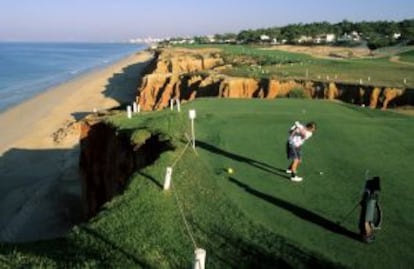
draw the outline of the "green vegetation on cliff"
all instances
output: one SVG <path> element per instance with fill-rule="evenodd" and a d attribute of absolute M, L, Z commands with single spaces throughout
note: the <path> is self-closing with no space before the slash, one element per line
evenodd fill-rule
<path fill-rule="evenodd" d="M 399 57 L 400 55 L 400 60 L 404 62 L 407 62 L 414 63 L 414 50 L 410 50 L 412 51 L 405 52 L 400 54 Z"/>

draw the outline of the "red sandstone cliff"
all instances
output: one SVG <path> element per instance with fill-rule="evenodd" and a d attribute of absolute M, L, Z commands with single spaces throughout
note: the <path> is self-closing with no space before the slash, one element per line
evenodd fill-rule
<path fill-rule="evenodd" d="M 117 137 L 115 130 L 102 122 L 95 119 L 84 120 L 81 124 L 81 133 L 80 142 L 81 148 L 80 163 L 80 167 L 82 182 L 82 195 L 84 207 L 88 217 L 94 216 L 102 205 L 120 192 L 125 185 L 127 180 L 134 170 L 133 152 L 129 142 L 129 138 L 123 137 Z"/>
<path fill-rule="evenodd" d="M 160 141 L 159 134 L 152 134 L 149 132 L 139 144 L 132 143 L 130 134 L 119 132 L 113 127 L 102 121 L 102 118 L 92 114 L 80 122 L 80 146 L 81 150 L 79 162 L 82 184 L 82 198 L 85 215 L 89 218 L 97 214 L 100 208 L 103 204 L 122 192 L 131 176 L 135 171 L 153 163 L 159 156 L 163 152 L 172 148 L 168 141 Z"/>

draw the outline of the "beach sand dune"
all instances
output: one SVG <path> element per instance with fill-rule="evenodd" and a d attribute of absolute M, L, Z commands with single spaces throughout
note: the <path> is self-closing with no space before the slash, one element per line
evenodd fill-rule
<path fill-rule="evenodd" d="M 134 101 L 141 73 L 154 55 L 145 51 L 130 56 L 111 65 L 88 73 L 58 86 L 0 114 L 1 135 L 0 140 L 0 212 L 0 242 L 22 242 L 53 238 L 63 235 L 76 223 L 82 219 L 80 197 L 80 180 L 78 172 L 79 144 L 79 133 L 77 121 L 95 109 L 104 110 Z"/>

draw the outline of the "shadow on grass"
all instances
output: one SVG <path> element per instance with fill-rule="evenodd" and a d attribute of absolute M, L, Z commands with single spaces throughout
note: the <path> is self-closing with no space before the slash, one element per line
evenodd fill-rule
<path fill-rule="evenodd" d="M 258 269 L 279 268 L 283 269 L 298 268 L 345 268 L 343 265 L 329 261 L 326 257 L 318 253 L 313 253 L 300 248 L 288 242 L 286 238 L 275 234 L 254 225 L 248 222 L 243 221 L 229 226 L 224 223 L 211 223 L 208 228 L 200 227 L 201 223 L 192 223 L 198 230 L 205 234 L 207 239 L 203 245 L 208 251 L 207 267 L 218 268 L 231 268 L 248 269 L 253 268 Z"/>
<path fill-rule="evenodd" d="M 100 252 L 91 248 L 83 248 L 71 241 L 63 238 L 64 239 L 57 239 L 32 243 L 17 244 L 5 243 L 0 244 L 0 252 L 2 257 L 0 259 L 0 268 L 52 268 L 52 267 L 49 263 L 53 263 L 56 268 L 65 268 L 69 264 L 81 266 L 81 265 L 85 266 L 87 260 L 99 260 Z M 23 263 L 18 257 L 21 256 L 34 257 L 34 258 Z M 81 260 L 78 259 L 82 256 Z"/>
<path fill-rule="evenodd" d="M 269 173 L 276 175 L 283 178 L 289 179 L 289 177 L 285 175 L 284 170 L 279 168 L 274 167 L 266 163 L 249 158 L 226 151 L 215 146 L 202 141 L 196 140 L 196 145 L 199 147 L 209 151 L 218 155 L 221 155 L 239 162 L 241 162 L 245 163 L 262 170 Z"/>
<path fill-rule="evenodd" d="M 140 175 L 148 179 L 152 182 L 158 187 L 160 188 L 158 189 L 163 189 L 163 185 L 159 182 L 153 177 L 152 176 L 141 171 L 140 172 L 139 170 L 138 175 Z"/>
<path fill-rule="evenodd" d="M 219 240 L 224 242 L 221 249 L 209 248 L 209 256 L 214 257 L 218 260 L 221 266 L 225 265 L 229 268 L 254 268 L 258 269 L 271 268 L 282 268 L 287 269 L 296 268 L 287 262 L 288 257 L 283 257 L 279 251 L 273 251 L 281 246 L 274 244 L 272 251 L 265 249 L 259 245 L 242 238 L 234 238 L 232 235 L 216 233 L 215 236 L 220 238 Z M 226 250 L 222 249 L 226 247 Z M 298 252 L 294 252 L 298 255 Z"/>
<path fill-rule="evenodd" d="M 114 250 L 120 253 L 127 258 L 132 261 L 137 265 L 141 266 L 143 268 L 148 268 L 152 267 L 149 264 L 142 260 L 132 253 L 119 246 L 114 242 L 113 242 L 98 232 L 92 229 L 85 226 L 80 228 L 80 229 L 96 239 L 97 239 L 104 243 L 109 247 Z"/>
<path fill-rule="evenodd" d="M 256 190 L 232 177 L 228 179 L 233 183 L 244 189 L 248 192 L 274 205 L 289 211 L 300 218 L 313 223 L 325 229 L 330 231 L 350 238 L 355 240 L 360 241 L 360 238 L 358 234 L 350 231 L 339 225 L 319 215 L 308 210 L 293 204 L 282 199 L 271 196 L 262 192 Z"/>
<path fill-rule="evenodd" d="M 100 246 L 80 243 L 76 240 L 65 238 L 21 244 L 0 244 L 0 267 L 8 266 L 4 268 L 97 268 L 110 268 L 114 266 L 111 259 L 114 255 L 121 254 L 125 264 L 134 264 L 139 268 L 152 268 L 148 263 L 140 259 L 132 253 L 119 246 L 98 232 L 90 228 L 79 226 L 79 231 L 85 235 L 95 239 L 91 242 L 99 241 L 103 243 Z M 22 260 L 9 258 L 7 256 L 13 257 L 17 254 L 18 255 L 22 254 L 31 257 L 35 256 L 36 258 L 32 260 L 28 260 L 22 267 Z M 110 254 L 106 253 L 110 250 Z"/>

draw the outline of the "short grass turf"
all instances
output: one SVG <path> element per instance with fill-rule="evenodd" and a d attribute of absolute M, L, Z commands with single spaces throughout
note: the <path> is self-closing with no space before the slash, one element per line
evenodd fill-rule
<path fill-rule="evenodd" d="M 203 100 L 193 104 L 200 116 L 197 120 L 199 154 L 215 169 L 230 167 L 236 172 L 221 179 L 220 186 L 251 219 L 262 224 L 275 233 L 282 235 L 307 248 L 327 256 L 333 261 L 355 268 L 390 268 L 405 267 L 414 262 L 414 257 L 410 254 L 413 248 L 414 228 L 413 212 L 414 206 L 412 177 L 414 170 L 412 163 L 414 159 L 412 137 L 414 133 L 414 122 L 412 118 L 391 113 L 338 103 L 319 101 L 281 99 L 276 101 L 256 100 Z M 357 241 L 359 206 L 353 211 L 360 198 L 367 170 L 369 176 L 380 176 L 382 185 L 380 201 L 384 214 L 382 229 L 377 232 L 377 241 L 370 246 Z M 289 127 L 296 119 L 304 123 L 312 120 L 317 122 L 318 129 L 312 138 L 303 147 L 303 162 L 299 170 L 299 175 L 305 177 L 302 183 L 291 183 L 284 172 L 288 164 L 285 154 L 285 144 Z"/>
<path fill-rule="evenodd" d="M 413 263 L 414 231 L 413 211 L 414 207 L 412 173 L 414 121 L 412 117 L 329 101 L 286 99 L 269 100 L 219 99 L 201 99 L 182 105 L 182 113 L 163 111 L 136 115 L 130 120 L 122 113 L 110 119 L 111 124 L 117 126 L 119 132 L 131 132 L 131 140 L 140 139 L 143 130 L 162 135 L 163 139 L 170 139 L 177 150 L 165 152 L 153 165 L 135 173 L 125 191 L 104 206 L 100 214 L 89 222 L 78 226 L 65 238 L 28 244 L 0 244 L 0 267 L 71 268 L 191 268 L 195 247 L 201 247 L 207 250 L 206 268 L 409 268 Z M 384 215 L 382 227 L 376 234 L 377 240 L 369 245 L 359 242 L 358 229 L 359 202 L 367 169 L 370 176 L 380 175 L 382 186 L 380 201 Z M 296 120 L 303 122 L 316 121 L 319 127 L 314 135 L 303 147 L 303 161 L 298 174 L 304 177 L 304 182 L 290 182 L 284 171 L 288 164 L 285 154 L 285 144 L 289 127 Z M 188 109 L 196 109 L 197 115 L 195 121 L 196 153 L 190 148 L 184 133 L 190 133 Z M 171 191 L 163 191 L 165 167 L 173 165 L 173 183 Z M 231 175 L 225 171 L 230 167 L 235 171 Z M 188 230 L 183 220 L 182 213 L 188 224 Z"/>

